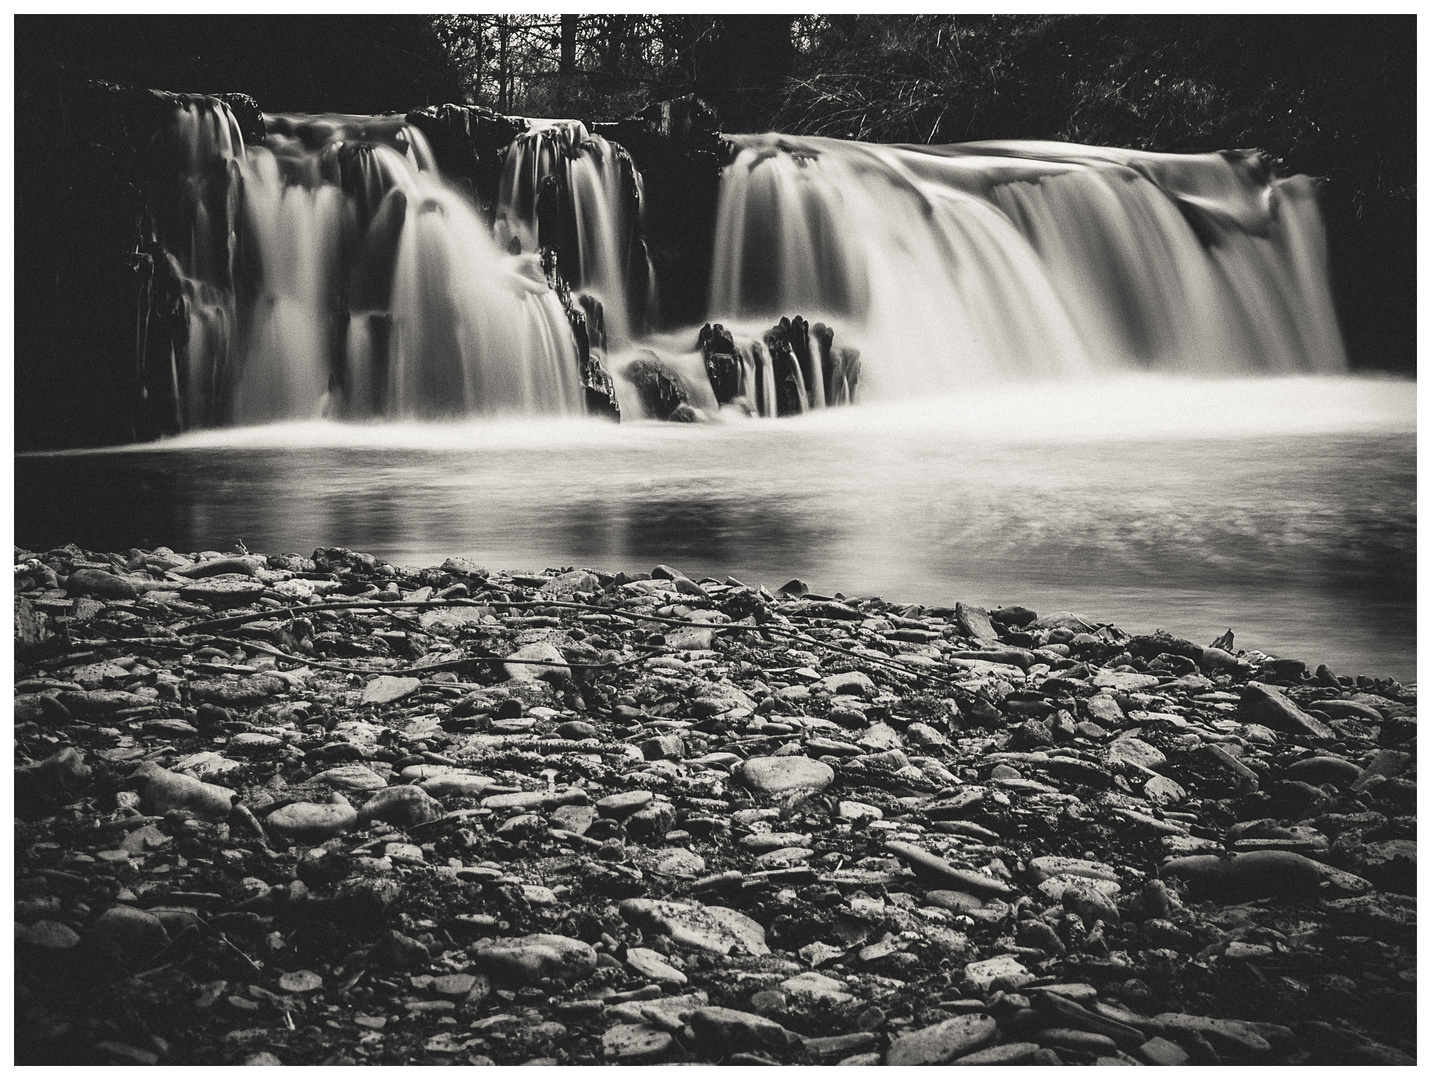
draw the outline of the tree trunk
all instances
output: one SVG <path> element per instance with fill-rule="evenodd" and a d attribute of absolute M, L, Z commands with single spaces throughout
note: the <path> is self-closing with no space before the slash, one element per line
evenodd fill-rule
<path fill-rule="evenodd" d="M 576 67 L 576 51 L 578 20 L 578 14 L 561 14 L 560 19 L 560 49 L 558 95 L 559 102 L 564 105 L 570 100 Z"/>
<path fill-rule="evenodd" d="M 507 15 L 497 16 L 499 36 L 499 111 L 505 114 L 510 112 L 510 87 L 508 61 L 508 41 L 509 29 Z"/>

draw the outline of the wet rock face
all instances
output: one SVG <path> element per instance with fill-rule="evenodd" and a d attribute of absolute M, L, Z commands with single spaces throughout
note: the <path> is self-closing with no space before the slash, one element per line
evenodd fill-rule
<path fill-rule="evenodd" d="M 1162 633 L 1134 639 L 1086 614 L 910 606 L 824 593 L 793 579 L 777 593 L 661 567 L 633 576 L 573 568 L 498 574 L 461 558 L 417 569 L 334 547 L 303 555 L 91 551 L 16 552 L 16 1056 L 19 1063 L 240 1064 L 1405 1064 L 1415 1060 L 1416 688 L 1196 644 Z M 251 591 L 188 591 L 231 581 Z"/>
<path fill-rule="evenodd" d="M 678 375 L 672 371 L 653 353 L 646 349 L 642 356 L 628 365 L 625 374 L 636 388 L 648 415 L 657 420 L 694 420 L 694 414 L 689 403 L 689 396 Z"/>

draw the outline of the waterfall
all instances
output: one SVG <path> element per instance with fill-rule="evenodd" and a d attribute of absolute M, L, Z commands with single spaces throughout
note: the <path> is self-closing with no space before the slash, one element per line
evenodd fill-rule
<path fill-rule="evenodd" d="M 175 114 L 153 148 L 181 180 L 172 203 L 153 212 L 168 262 L 162 280 L 178 282 L 186 336 L 157 361 L 180 428 L 294 419 L 575 414 L 619 405 L 629 416 L 707 420 L 727 410 L 774 417 L 863 400 L 947 394 L 975 383 L 1148 368 L 1202 374 L 1337 372 L 1346 369 L 1329 288 L 1315 180 L 1276 177 L 1258 152 L 1171 155 L 1035 142 L 896 147 L 773 134 L 733 136 L 720 179 L 708 312 L 715 327 L 650 333 L 655 282 L 643 234 L 644 181 L 625 150 L 572 120 L 532 120 L 508 147 L 490 224 L 474 200 L 441 177 L 424 134 L 402 117 L 266 115 L 263 143 L 246 147 L 232 112 L 214 97 L 167 95 Z M 146 358 L 149 309 L 140 304 L 139 355 Z M 548 259 L 575 296 L 551 288 Z"/>
<path fill-rule="evenodd" d="M 590 134 L 583 123 L 570 120 L 532 120 L 530 130 L 517 137 L 509 151 L 501 183 L 496 216 L 497 239 L 505 246 L 515 240 L 521 251 L 535 251 L 540 246 L 561 250 L 566 259 L 561 268 L 573 287 L 594 296 L 603 306 L 608 338 L 628 341 L 639 328 L 642 307 L 647 306 L 647 286 L 654 281 L 641 233 L 640 211 L 645 199 L 642 179 L 625 150 L 601 136 Z"/>
<path fill-rule="evenodd" d="M 750 326 L 793 312 L 827 320 L 862 347 L 864 381 L 874 396 L 907 398 L 998 378 L 1062 376 L 1142 366 L 1199 373 L 1337 372 L 1346 368 L 1327 279 L 1326 252 L 1313 179 L 1272 177 L 1264 160 L 1253 152 L 1189 155 L 1154 154 L 1052 143 L 998 142 L 937 147 L 887 146 L 772 134 L 730 136 L 735 156 L 722 172 L 709 317 Z"/>
<path fill-rule="evenodd" d="M 167 138 L 183 153 L 189 235 L 165 237 L 184 287 L 190 325 L 181 427 L 319 417 L 435 417 L 477 414 L 553 415 L 583 411 L 577 348 L 561 302 L 549 287 L 535 251 L 514 255 L 500 249 L 472 201 L 442 181 L 422 133 L 398 117 L 267 115 L 264 145 L 244 147 L 227 107 L 212 98 L 182 99 Z"/>

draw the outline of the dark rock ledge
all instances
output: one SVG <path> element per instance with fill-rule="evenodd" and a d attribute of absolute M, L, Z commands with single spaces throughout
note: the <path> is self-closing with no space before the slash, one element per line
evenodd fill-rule
<path fill-rule="evenodd" d="M 73 548 L 16 553 L 16 1063 L 28 1064 L 655 1064 L 683 1062 L 745 1064 L 1413 1064 L 1415 1057 L 1415 688 L 1159 634 L 1133 637 L 1083 614 L 923 606 L 687 577 L 665 565 L 635 576 L 571 569 L 495 574 L 461 559 L 418 570 L 341 549 L 268 557 L 239 552 L 97 554 Z"/>

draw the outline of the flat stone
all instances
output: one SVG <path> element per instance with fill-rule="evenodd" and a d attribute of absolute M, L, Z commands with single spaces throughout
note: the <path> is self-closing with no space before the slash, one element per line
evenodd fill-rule
<path fill-rule="evenodd" d="M 685 986 L 688 980 L 686 975 L 666 962 L 662 955 L 648 948 L 632 947 L 627 950 L 626 963 L 639 974 L 653 982 L 663 985 Z"/>
<path fill-rule="evenodd" d="M 1323 755 L 1303 759 L 1294 763 L 1286 769 L 1285 776 L 1290 779 L 1306 782 L 1316 786 L 1327 783 L 1342 785 L 1353 783 L 1361 774 L 1361 768 L 1354 763 L 1343 758 Z"/>
<path fill-rule="evenodd" d="M 1190 1058 L 1186 1051 L 1175 1043 L 1161 1037 L 1154 1037 L 1140 1045 L 1134 1052 L 1142 1061 L 1151 1066 L 1181 1066 L 1190 1064 Z"/>
<path fill-rule="evenodd" d="M 238 793 L 228 787 L 206 783 L 188 775 L 172 772 L 153 762 L 147 762 L 136 771 L 135 776 L 141 783 L 141 808 L 147 814 L 161 816 L 171 810 L 184 810 L 197 817 L 208 820 L 221 820 L 228 817 Z"/>
<path fill-rule="evenodd" d="M 878 1042 L 880 1037 L 876 1032 L 859 1031 L 840 1035 L 817 1037 L 803 1037 L 802 1042 L 807 1054 L 817 1063 L 826 1063 L 844 1058 L 873 1046 Z"/>
<path fill-rule="evenodd" d="M 1119 888 L 1116 884 L 1084 878 L 1055 878 L 1040 885 L 1040 892 L 1064 882 L 1058 898 L 1064 909 L 1078 915 L 1088 927 L 1096 921 L 1101 920 L 1111 926 L 1117 926 L 1120 920 L 1119 913 L 1115 900 Z"/>
<path fill-rule="evenodd" d="M 80 940 L 80 935 L 67 925 L 51 919 L 41 919 L 28 926 L 16 925 L 15 940 L 17 947 L 26 947 L 43 953 L 58 954 L 73 948 Z"/>
<path fill-rule="evenodd" d="M 289 993 L 309 993 L 323 987 L 323 978 L 311 970 L 301 969 L 297 971 L 283 973 L 279 979 L 280 988 Z"/>
<path fill-rule="evenodd" d="M 558 935 L 535 934 L 523 937 L 501 940 L 473 947 L 471 955 L 475 964 L 498 979 L 522 985 L 530 985 L 545 978 L 568 982 L 583 978 L 595 969 L 598 955 L 591 946 L 579 940 Z"/>
<path fill-rule="evenodd" d="M 1126 693 L 1133 693 L 1154 688 L 1159 685 L 1159 679 L 1155 676 L 1126 672 L 1120 672 L 1101 669 L 1093 674 L 1092 682 L 1095 687 Z"/>
<path fill-rule="evenodd" d="M 978 1049 L 993 1039 L 997 1033 L 997 1025 L 993 1018 L 982 1014 L 956 1017 L 896 1038 L 885 1055 L 885 1064 L 889 1066 L 908 1066 L 945 1064 Z"/>
<path fill-rule="evenodd" d="M 282 750 L 285 744 L 283 738 L 258 732 L 243 732 L 229 739 L 227 749 L 231 752 L 243 756 L 257 758 L 270 757 Z"/>
<path fill-rule="evenodd" d="M 693 1011 L 688 1021 L 699 1046 L 723 1056 L 744 1051 L 764 1049 L 784 1050 L 798 1041 L 798 1037 L 776 1022 L 758 1014 L 720 1007 L 706 1006 Z"/>
<path fill-rule="evenodd" d="M 1165 776 L 1156 774 L 1147 778 L 1142 789 L 1143 798 L 1156 805 L 1175 805 L 1184 801 L 1188 794 L 1180 784 Z"/>
<path fill-rule="evenodd" d="M 1107 1036 L 1098 1033 L 1071 1028 L 1048 1028 L 1039 1032 L 1037 1037 L 1040 1043 L 1058 1048 L 1069 1049 L 1099 1054 L 1116 1054 L 1118 1049 L 1115 1041 Z"/>
<path fill-rule="evenodd" d="M 466 998 L 472 991 L 479 981 L 479 977 L 468 973 L 455 973 L 438 976 L 433 983 L 433 990 L 436 994 L 449 998 Z"/>
<path fill-rule="evenodd" d="M 202 781 L 212 783 L 221 780 L 246 768 L 244 763 L 231 760 L 214 751 L 203 751 L 180 759 L 174 766 L 173 771 L 190 775 Z"/>
<path fill-rule="evenodd" d="M 742 847 L 755 852 L 766 852 L 788 847 L 799 847 L 807 844 L 812 840 L 809 834 L 778 832 L 757 832 L 744 837 L 740 842 Z"/>
<path fill-rule="evenodd" d="M 783 847 L 764 852 L 757 857 L 757 864 L 764 868 L 769 868 L 789 866 L 804 863 L 814 856 L 815 852 L 812 848 L 804 847 Z"/>
<path fill-rule="evenodd" d="M 1123 765 L 1154 772 L 1167 766 L 1167 758 L 1163 753 L 1145 741 L 1129 735 L 1121 735 L 1110 743 L 1106 750 L 1107 760 L 1110 766 Z"/>
<path fill-rule="evenodd" d="M 1415 944 L 1417 937 L 1417 906 L 1415 897 L 1383 893 L 1324 901 L 1322 908 L 1338 931 L 1345 934 L 1370 936 L 1385 942 L 1407 945 Z"/>
<path fill-rule="evenodd" d="M 859 671 L 852 671 L 827 676 L 818 683 L 832 694 L 844 694 L 873 699 L 879 692 L 879 688 L 869 676 Z"/>
<path fill-rule="evenodd" d="M 643 928 L 666 934 L 679 945 L 725 956 L 738 947 L 755 956 L 769 955 L 764 928 L 745 914 L 728 908 L 659 900 L 633 898 L 620 902 L 620 913 L 626 921 Z"/>
<path fill-rule="evenodd" d="M 1034 1042 L 1011 1042 L 976 1051 L 953 1060 L 950 1064 L 957 1066 L 1016 1066 L 1030 1064 L 1035 1053 L 1039 1048 L 1039 1044 Z"/>
<path fill-rule="evenodd" d="M 852 800 L 842 800 L 838 803 L 836 815 L 840 819 L 853 822 L 877 820 L 883 819 L 884 815 L 881 809 L 873 805 Z"/>
<path fill-rule="evenodd" d="M 504 670 L 508 679 L 517 682 L 533 682 L 537 681 L 563 683 L 568 680 L 570 669 L 564 656 L 550 641 L 539 641 L 522 646 L 508 656 L 508 661 L 522 660 L 537 661 L 541 663 L 505 663 Z"/>
<path fill-rule="evenodd" d="M 1291 851 L 1256 851 L 1225 858 L 1214 855 L 1196 855 L 1171 860 L 1163 864 L 1159 871 L 1160 877 L 1181 879 L 1197 897 L 1230 902 L 1237 902 L 1274 896 L 1315 898 L 1321 895 L 1321 884 L 1326 881 L 1341 894 L 1357 894 L 1370 891 L 1371 883 Z"/>
<path fill-rule="evenodd" d="M 708 996 L 705 991 L 694 991 L 679 995 L 673 995 L 652 1000 L 641 1000 L 622 1002 L 608 1007 L 604 1015 L 617 1020 L 632 1023 L 652 1023 L 663 1028 L 673 1030 L 680 1028 L 696 1010 L 708 1004 Z"/>
<path fill-rule="evenodd" d="M 595 804 L 597 812 L 603 817 L 621 820 L 643 808 L 654 799 L 654 793 L 648 790 L 637 790 L 617 793 L 598 800 Z"/>
<path fill-rule="evenodd" d="M 642 1062 L 661 1059 L 675 1048 L 675 1040 L 669 1032 L 645 1023 L 621 1023 L 607 1030 L 602 1037 L 602 1052 L 605 1058 L 623 1062 Z"/>
<path fill-rule="evenodd" d="M 956 601 L 955 610 L 955 624 L 961 635 L 977 642 L 998 642 L 999 636 L 986 609 Z"/>
<path fill-rule="evenodd" d="M 1116 869 L 1107 863 L 1061 856 L 1038 856 L 1029 861 L 1029 870 L 1035 885 L 1056 877 L 1065 876 L 1090 878 L 1115 883 L 1119 882 L 1120 877 Z"/>
<path fill-rule="evenodd" d="M 878 752 L 900 749 L 903 745 L 904 741 L 900 734 L 892 727 L 882 722 L 876 722 L 858 733 L 857 740 L 858 744 L 867 751 Z"/>
<path fill-rule="evenodd" d="M 263 703 L 270 697 L 287 692 L 290 684 L 275 676 L 258 675 L 205 680 L 192 680 L 188 683 L 191 700 L 222 706 L 250 706 Z"/>
<path fill-rule="evenodd" d="M 281 808 L 268 815 L 265 823 L 283 834 L 307 843 L 320 843 L 338 834 L 349 831 L 357 825 L 359 818 L 358 812 L 340 796 L 335 796 L 335 801 L 327 803 L 295 802 Z"/>
<path fill-rule="evenodd" d="M 1023 985 L 1035 978 L 1014 956 L 1005 955 L 970 963 L 965 966 L 963 973 L 964 982 L 973 990 L 986 995 L 993 983 L 1000 979 L 1007 979 L 1016 985 Z"/>
<path fill-rule="evenodd" d="M 480 799 L 485 791 L 495 784 L 494 778 L 468 773 L 448 771 L 419 782 L 416 786 L 429 795 L 435 798 L 461 798 Z"/>
<path fill-rule="evenodd" d="M 656 872 L 671 877 L 693 879 L 705 872 L 706 862 L 702 856 L 683 848 L 666 848 L 656 852 Z"/>
<path fill-rule="evenodd" d="M 748 759 L 740 768 L 741 780 L 754 792 L 766 795 L 779 795 L 798 790 L 821 791 L 834 782 L 834 770 L 823 762 L 800 756 L 759 757 Z"/>
<path fill-rule="evenodd" d="M 135 584 L 123 577 L 106 571 L 94 569 L 77 569 L 67 578 L 65 584 L 66 590 L 72 595 L 90 595 L 103 597 L 109 599 L 137 599 L 139 591 Z"/>
<path fill-rule="evenodd" d="M 199 603 L 218 608 L 246 606 L 256 603 L 267 589 L 266 585 L 249 577 L 231 576 L 217 576 L 183 586 L 179 590 L 179 595 L 182 600 L 192 603 Z"/>
<path fill-rule="evenodd" d="M 1260 683 L 1250 682 L 1243 688 L 1238 708 L 1239 716 L 1244 722 L 1262 724 L 1277 731 L 1318 739 L 1329 740 L 1335 738 L 1335 733 L 1330 727 L 1303 710 L 1277 689 Z"/>
<path fill-rule="evenodd" d="M 584 806 L 567 805 L 556 808 L 548 819 L 548 826 L 583 836 L 591 827 L 598 817 L 596 807 L 590 805 Z"/>
<path fill-rule="evenodd" d="M 781 988 L 793 997 L 803 997 L 831 1004 L 840 1004 L 854 999 L 853 995 L 849 993 L 846 984 L 838 980 L 813 972 L 804 972 L 780 983 Z"/>
<path fill-rule="evenodd" d="M 422 686 L 419 678 L 379 675 L 365 685 L 362 696 L 362 705 L 383 705 L 395 702 L 417 691 Z"/>
<path fill-rule="evenodd" d="M 1194 1032 L 1203 1036 L 1218 1050 L 1259 1054 L 1269 1052 L 1272 1047 L 1251 1025 L 1237 1020 L 1212 1018 L 1182 1013 L 1166 1012 L 1155 1015 L 1154 1019 L 1163 1024 L 1168 1033 Z"/>

